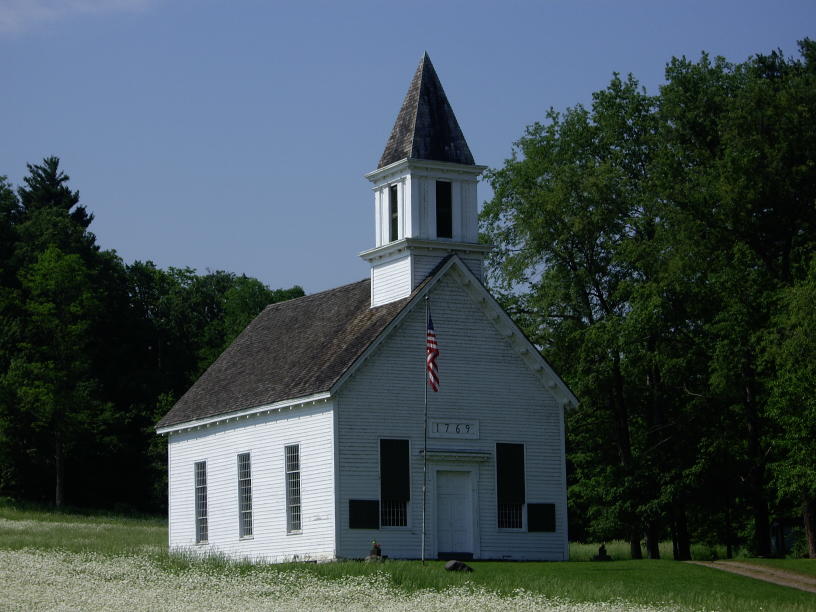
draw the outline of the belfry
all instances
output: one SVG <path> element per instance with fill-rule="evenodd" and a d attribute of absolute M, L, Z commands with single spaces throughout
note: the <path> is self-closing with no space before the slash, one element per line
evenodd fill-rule
<path fill-rule="evenodd" d="M 473 157 L 429 57 L 425 52 L 414 75 L 377 168 L 366 176 L 374 185 L 376 247 L 360 254 L 371 266 L 371 306 L 375 307 L 406 297 L 445 256 L 456 253 L 480 281 L 482 277 L 482 260 L 489 247 L 478 242 L 477 198 L 476 183 L 485 166 L 475 165 Z"/>

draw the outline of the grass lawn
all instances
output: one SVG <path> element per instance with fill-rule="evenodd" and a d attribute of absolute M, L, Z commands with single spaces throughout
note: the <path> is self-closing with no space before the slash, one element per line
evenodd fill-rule
<path fill-rule="evenodd" d="M 576 561 L 557 563 L 472 562 L 473 574 L 451 574 L 444 571 L 442 562 L 390 561 L 374 564 L 351 561 L 323 564 L 250 565 L 216 558 L 198 559 L 166 553 L 166 524 L 162 520 L 33 511 L 0 502 L 0 583 L 6 584 L 9 609 L 154 609 L 172 606 L 181 609 L 337 609 L 486 610 L 726 610 L 807 611 L 816 609 L 816 595 L 702 567 L 671 561 L 625 560 L 602 563 Z"/>

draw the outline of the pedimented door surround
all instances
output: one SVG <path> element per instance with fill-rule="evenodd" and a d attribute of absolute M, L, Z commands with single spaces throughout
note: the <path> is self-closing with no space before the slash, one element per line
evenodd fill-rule
<path fill-rule="evenodd" d="M 455 558 L 462 560 L 480 557 L 480 542 L 478 500 L 479 464 L 488 461 L 491 457 L 490 453 L 478 451 L 428 449 L 429 489 L 428 501 L 431 506 L 429 514 L 433 521 L 428 530 L 433 535 L 432 554 L 441 559 Z"/>

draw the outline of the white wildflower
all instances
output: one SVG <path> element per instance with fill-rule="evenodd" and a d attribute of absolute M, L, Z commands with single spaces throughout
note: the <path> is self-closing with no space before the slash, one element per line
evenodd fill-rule
<path fill-rule="evenodd" d="M 126 610 L 130 611 L 169 610 L 295 610 L 302 611 L 317 610 L 438 611 L 454 609 L 474 612 L 534 610 L 548 612 L 578 612 L 622 610 L 644 612 L 659 609 L 622 601 L 602 603 L 578 603 L 546 597 L 522 590 L 504 597 L 476 586 L 460 586 L 439 591 L 429 590 L 407 593 L 392 586 L 387 576 L 381 573 L 370 576 L 347 576 L 337 579 L 321 579 L 307 572 L 284 571 L 266 567 L 211 566 L 195 563 L 180 571 L 164 570 L 148 556 L 106 556 L 95 553 L 76 553 L 30 550 L 0 550 L 0 584 L 4 585 L 0 607 L 5 610 Z"/>

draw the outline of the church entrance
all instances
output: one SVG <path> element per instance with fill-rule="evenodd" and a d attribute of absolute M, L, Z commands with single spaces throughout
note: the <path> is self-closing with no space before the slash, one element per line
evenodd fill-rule
<path fill-rule="evenodd" d="M 437 543 L 437 555 L 439 559 L 471 559 L 473 555 L 473 496 L 471 478 L 472 471 L 440 471 L 436 471 Z"/>

